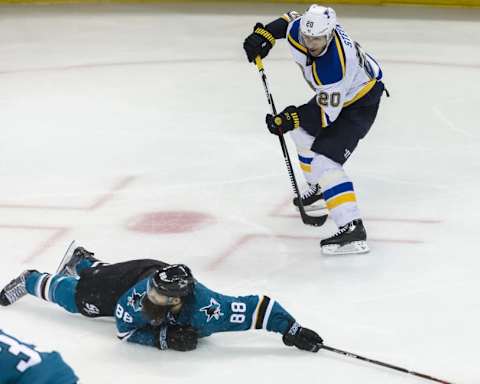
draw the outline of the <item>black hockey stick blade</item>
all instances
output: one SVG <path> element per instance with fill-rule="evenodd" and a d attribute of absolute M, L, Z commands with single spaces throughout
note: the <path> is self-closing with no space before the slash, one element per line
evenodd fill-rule
<path fill-rule="evenodd" d="M 305 213 L 300 215 L 304 224 L 318 227 L 324 225 L 328 217 L 328 214 L 327 214 L 320 216 L 309 216 Z"/>

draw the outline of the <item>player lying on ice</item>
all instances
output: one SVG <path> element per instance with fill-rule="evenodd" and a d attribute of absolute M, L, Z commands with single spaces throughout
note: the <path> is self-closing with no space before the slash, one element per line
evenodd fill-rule
<path fill-rule="evenodd" d="M 92 253 L 72 242 L 57 270 L 57 274 L 42 273 L 35 270 L 27 270 L 4 287 L 0 294 L 0 305 L 7 306 L 28 294 L 56 303 L 71 313 L 79 313 L 88 317 L 115 316 L 119 339 L 130 342 L 153 346 L 163 350 L 168 349 L 187 351 L 196 349 L 197 339 L 218 332 L 264 329 L 282 334 L 284 344 L 315 353 L 322 347 L 322 339 L 316 332 L 300 326 L 290 314 L 276 301 L 266 296 L 228 296 L 212 291 L 193 278 L 189 268 L 181 264 L 172 265 L 156 260 L 146 259 L 110 264 L 104 263 L 94 257 Z"/>

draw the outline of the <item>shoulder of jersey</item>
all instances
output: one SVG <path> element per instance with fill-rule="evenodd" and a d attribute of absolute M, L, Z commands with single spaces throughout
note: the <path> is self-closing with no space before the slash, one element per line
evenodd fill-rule
<path fill-rule="evenodd" d="M 334 30 L 334 36 L 325 54 L 319 57 L 315 58 L 312 64 L 312 70 L 315 83 L 319 86 L 323 86 L 341 81 L 345 75 L 346 67 L 345 52 L 340 38 L 337 32 Z M 302 54 L 307 55 L 308 53 L 307 48 L 300 43 L 300 17 L 292 22 L 288 32 L 287 40 L 292 47 Z"/>

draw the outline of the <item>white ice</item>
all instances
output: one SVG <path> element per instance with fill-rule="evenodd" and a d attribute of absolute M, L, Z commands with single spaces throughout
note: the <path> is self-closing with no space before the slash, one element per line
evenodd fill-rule
<path fill-rule="evenodd" d="M 480 10 L 467 9 L 337 7 L 337 15 L 349 33 L 382 63 L 391 99 L 384 98 L 376 124 L 345 166 L 355 184 L 370 239 L 371 252 L 364 256 L 322 257 L 318 241 L 336 230 L 331 220 L 321 229 L 305 227 L 290 204 L 291 188 L 277 139 L 267 133 L 263 120 L 268 107 L 256 68 L 246 62 L 241 44 L 257 20 L 267 22 L 291 7 L 287 5 L 182 5 L 0 6 L 0 155 L 1 177 L 0 202 L 1 286 L 27 267 L 53 272 L 71 238 L 78 240 L 108 262 L 150 257 L 190 264 L 197 278 L 213 289 L 230 294 L 266 293 L 281 302 L 302 324 L 318 331 L 329 345 L 459 383 L 480 383 L 478 348 L 480 318 L 478 241 L 479 237 L 480 141 L 478 122 L 480 71 Z M 189 353 L 165 352 L 117 341 L 113 321 L 106 319 L 96 321 L 66 313 L 60 308 L 29 296 L 12 306 L 0 309 L 0 327 L 22 339 L 60 351 L 85 383 L 194 383 L 228 382 L 233 383 L 421 383 L 425 380 L 325 352 L 311 354 L 282 346 L 281 336 L 260 331 L 220 334 L 201 340 L 197 350 Z M 304 103 L 312 96 L 290 56 L 285 42 L 279 42 L 264 63 L 277 108 Z M 170 234 L 132 231 L 141 215 L 174 211 L 204 213 L 211 218 L 191 231 L 180 232 L 182 221 L 174 225 Z"/>

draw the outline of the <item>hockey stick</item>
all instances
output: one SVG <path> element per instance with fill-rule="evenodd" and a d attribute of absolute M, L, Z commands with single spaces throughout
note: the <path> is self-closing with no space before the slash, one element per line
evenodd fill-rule
<path fill-rule="evenodd" d="M 317 226 L 322 226 L 325 222 L 328 216 L 329 215 L 324 215 L 316 217 L 307 215 L 303 205 L 295 176 L 288 151 L 282 131 L 280 130 L 278 137 L 279 139 L 285 162 L 292 186 L 299 203 L 298 207 L 303 223 L 308 225 Z M 259 55 L 256 57 L 255 63 L 260 74 L 268 101 L 271 107 L 273 115 L 277 114 L 272 95 L 269 89 L 263 63 Z"/>
<path fill-rule="evenodd" d="M 349 357 L 364 361 L 370 363 L 378 365 L 398 371 L 419 377 L 429 380 L 444 384 L 452 384 L 454 383 L 444 380 L 440 379 L 421 373 L 409 370 L 405 368 L 400 367 L 390 364 L 376 360 L 371 359 L 345 351 L 338 349 L 322 344 L 320 348 Z"/>

